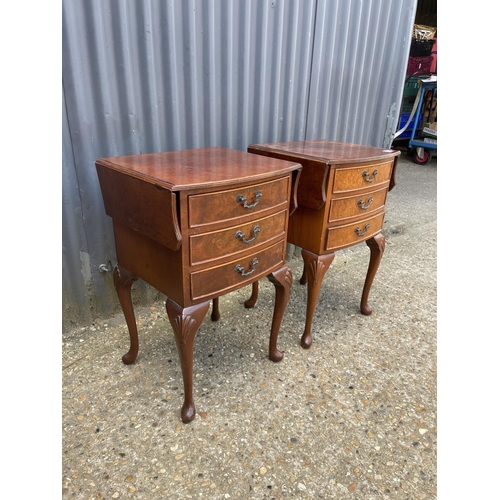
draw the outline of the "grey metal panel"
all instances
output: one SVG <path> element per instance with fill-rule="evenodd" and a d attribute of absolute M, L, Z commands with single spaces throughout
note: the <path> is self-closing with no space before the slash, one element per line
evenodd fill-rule
<path fill-rule="evenodd" d="M 62 108 L 63 112 L 62 123 L 62 150 L 63 172 L 62 181 L 63 185 L 62 208 L 62 252 L 63 260 L 62 265 L 63 317 L 72 317 L 72 321 L 88 321 L 89 315 L 85 312 L 89 309 L 82 306 L 87 304 L 86 293 L 86 270 L 84 253 L 86 249 L 81 213 L 78 182 L 74 165 L 71 141 L 69 132 L 63 91 L 63 99 Z"/>
<path fill-rule="evenodd" d="M 107 312 L 117 305 L 110 273 L 99 273 L 99 264 L 105 264 L 109 268 L 116 262 L 111 220 L 105 214 L 94 164 L 99 157 L 221 145 L 245 151 L 249 143 L 304 138 L 313 40 L 315 1 L 255 1 L 153 0 L 146 2 L 103 0 L 63 0 L 63 84 L 66 101 L 68 156 L 71 161 L 63 161 L 64 176 L 69 180 L 63 187 L 64 196 L 71 199 L 71 208 L 66 211 L 67 222 L 63 228 L 64 249 L 63 253 L 64 287 L 78 289 L 65 295 L 64 300 L 77 302 L 81 317 Z M 148 289 L 139 282 L 135 287 L 148 294 Z M 66 303 L 63 310 L 72 311 L 75 305 Z"/>
<path fill-rule="evenodd" d="M 385 147 L 391 144 L 391 134 L 395 132 L 403 88 L 417 0 L 319 0 L 315 36 L 314 55 L 311 79 L 311 95 L 306 134 L 308 139 L 320 138 Z"/>
<path fill-rule="evenodd" d="M 111 272 L 99 273 L 101 263 L 111 269 L 116 260 L 111 220 L 105 213 L 95 168 L 95 160 L 101 157 L 213 146 L 221 146 L 245 150 L 250 143 L 296 140 L 320 137 L 385 146 L 389 142 L 401 97 L 416 0 L 119 0 L 63 0 L 62 72 L 66 114 L 63 118 L 63 312 L 78 311 L 77 319 L 91 318 L 118 308 Z M 134 287 L 137 300 L 150 297 L 155 292 L 139 281 Z"/>

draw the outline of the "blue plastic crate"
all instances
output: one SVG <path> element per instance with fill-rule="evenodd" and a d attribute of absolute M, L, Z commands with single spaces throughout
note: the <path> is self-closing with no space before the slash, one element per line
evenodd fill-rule
<path fill-rule="evenodd" d="M 398 139 L 405 138 L 410 138 L 412 133 L 413 128 L 415 127 L 415 123 L 419 123 L 420 119 L 416 120 L 417 116 L 415 114 L 408 127 L 403 133 L 398 136 Z M 406 124 L 407 123 L 410 116 L 410 113 L 402 113 L 400 117 L 399 124 L 397 130 L 401 130 Z"/>

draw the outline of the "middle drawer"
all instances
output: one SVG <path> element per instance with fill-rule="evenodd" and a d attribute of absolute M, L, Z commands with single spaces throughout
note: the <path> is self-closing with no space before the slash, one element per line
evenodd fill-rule
<path fill-rule="evenodd" d="M 246 224 L 235 226 L 225 229 L 190 236 L 190 264 L 195 265 L 222 257 L 229 256 L 247 250 L 251 247 L 258 247 L 274 238 L 285 235 L 287 210 L 286 209 L 273 215 L 252 221 Z"/>
<path fill-rule="evenodd" d="M 354 217 L 358 217 L 366 215 L 382 207 L 385 203 L 387 191 L 387 187 L 380 188 L 380 189 L 359 195 L 345 197 L 333 198 L 331 201 L 328 222 L 340 221 Z"/>

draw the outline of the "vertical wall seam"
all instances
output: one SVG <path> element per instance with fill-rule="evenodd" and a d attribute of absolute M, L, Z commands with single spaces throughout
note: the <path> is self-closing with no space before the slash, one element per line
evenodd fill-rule
<path fill-rule="evenodd" d="M 73 136 L 72 133 L 71 121 L 69 118 L 69 110 L 66 97 L 64 98 L 65 115 L 69 138 L 70 136 L 71 151 L 73 162 L 73 169 L 75 173 L 75 177 L 77 182 L 78 192 L 78 198 L 80 207 L 84 237 L 85 239 L 85 248 L 88 249 L 88 243 L 89 239 L 87 233 L 87 226 L 85 223 L 83 208 L 84 203 L 80 187 L 80 179 L 78 174 L 77 161 L 75 153 Z M 63 75 L 62 82 L 63 93 L 65 97 L 66 93 L 64 79 Z"/>
<path fill-rule="evenodd" d="M 310 58 L 310 63 L 308 73 L 309 76 L 308 81 L 308 93 L 306 101 L 305 118 L 304 141 L 308 136 L 307 134 L 308 130 L 309 114 L 311 94 L 311 90 L 313 75 L 313 69 L 314 55 L 316 40 L 317 17 L 318 5 L 319 0 L 315 0 L 314 15 L 312 37 L 312 44 Z"/>

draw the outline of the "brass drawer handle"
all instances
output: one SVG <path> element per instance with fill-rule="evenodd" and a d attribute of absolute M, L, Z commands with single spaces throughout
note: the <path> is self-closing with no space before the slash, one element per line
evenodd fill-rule
<path fill-rule="evenodd" d="M 368 209 L 373 201 L 373 198 L 370 196 L 367 201 L 367 204 L 365 205 L 363 200 L 361 199 L 358 200 L 357 203 L 359 207 L 363 210 L 364 210 Z"/>
<path fill-rule="evenodd" d="M 364 236 L 367 232 L 370 227 L 370 225 L 368 222 L 365 226 L 364 231 L 359 228 L 359 226 L 358 226 L 354 229 L 355 233 L 359 236 Z"/>
<path fill-rule="evenodd" d="M 247 244 L 251 243 L 256 239 L 257 235 L 260 231 L 260 227 L 257 225 L 253 228 L 252 233 L 253 238 L 247 239 L 246 238 L 246 237 L 242 231 L 238 230 L 235 235 L 236 238 L 242 240 L 242 242 Z"/>
<path fill-rule="evenodd" d="M 375 177 L 378 173 L 379 172 L 375 169 L 372 174 L 372 176 L 374 177 L 370 178 L 369 177 L 370 174 L 366 171 L 363 172 L 362 175 L 365 180 L 365 181 L 370 183 L 374 181 L 375 179 Z"/>
<path fill-rule="evenodd" d="M 234 271 L 241 274 L 243 277 L 247 276 L 251 274 L 255 271 L 255 267 L 258 263 L 258 259 L 256 258 L 255 257 L 252 261 L 250 270 L 245 272 L 245 271 L 244 267 L 240 265 L 236 265 Z"/>
<path fill-rule="evenodd" d="M 252 205 L 247 205 L 247 198 L 243 197 L 243 195 L 239 194 L 236 199 L 236 202 L 239 203 L 243 202 L 243 207 L 247 209 L 251 209 L 255 207 L 258 203 L 258 199 L 262 196 L 262 192 L 258 189 L 255 193 L 255 201 Z"/>

